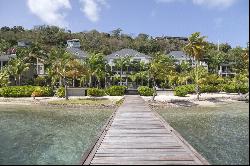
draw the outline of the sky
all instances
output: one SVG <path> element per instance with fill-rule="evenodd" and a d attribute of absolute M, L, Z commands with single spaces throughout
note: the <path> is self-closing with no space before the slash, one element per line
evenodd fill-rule
<path fill-rule="evenodd" d="M 188 37 L 194 32 L 201 32 L 201 35 L 208 36 L 207 41 L 217 43 L 228 43 L 233 47 L 239 46 L 246 47 L 249 37 L 249 0 L 0 0 L 0 27 L 5 26 L 11 26 L 20 25 L 28 29 L 30 29 L 37 25 L 56 25 L 70 30 L 76 32 L 86 31 L 95 29 L 102 32 L 110 32 L 115 29 L 120 28 L 127 34 L 135 36 L 141 33 L 145 33 L 154 37 L 163 35 L 170 36 Z"/>

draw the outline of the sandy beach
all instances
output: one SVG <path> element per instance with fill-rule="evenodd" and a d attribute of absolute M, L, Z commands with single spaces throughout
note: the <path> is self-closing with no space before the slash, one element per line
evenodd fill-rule
<path fill-rule="evenodd" d="M 149 102 L 151 106 L 152 105 L 157 105 L 162 104 L 166 106 L 172 107 L 185 106 L 204 106 L 202 107 L 211 106 L 216 106 L 217 103 L 226 103 L 239 102 L 242 98 L 243 97 L 238 94 L 218 93 L 204 93 L 200 95 L 200 100 L 197 100 L 197 98 L 196 94 L 191 94 L 186 96 L 188 97 L 183 97 L 173 96 L 175 95 L 170 93 L 167 95 L 162 95 L 162 94 L 155 97 L 155 102 L 152 102 L 152 97 L 143 97 L 144 100 Z"/>

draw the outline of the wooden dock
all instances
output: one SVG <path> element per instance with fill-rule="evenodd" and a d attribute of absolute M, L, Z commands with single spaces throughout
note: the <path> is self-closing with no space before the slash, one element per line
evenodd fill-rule
<path fill-rule="evenodd" d="M 119 108 L 114 116 L 110 120 L 105 129 L 98 140 L 95 145 L 89 153 L 85 155 L 82 164 L 87 165 L 208 165 L 209 163 L 190 145 L 167 123 L 155 112 L 151 110 L 145 101 L 139 96 L 126 96 L 123 104 Z"/>

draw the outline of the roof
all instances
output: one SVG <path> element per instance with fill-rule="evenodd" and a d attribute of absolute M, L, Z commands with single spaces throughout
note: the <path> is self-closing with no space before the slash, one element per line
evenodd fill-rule
<path fill-rule="evenodd" d="M 143 57 L 149 59 L 151 59 L 151 57 L 147 55 L 144 54 L 132 49 L 123 49 L 119 51 L 117 51 L 109 55 L 108 54 L 106 58 L 109 59 L 117 59 L 123 57 L 131 56 L 132 57 Z"/>
<path fill-rule="evenodd" d="M 185 59 L 190 60 L 194 58 L 190 57 L 187 55 L 182 51 L 173 51 L 168 54 L 174 58 L 174 59 L 178 60 Z"/>
<path fill-rule="evenodd" d="M 78 48 L 72 48 L 74 47 L 70 48 L 66 48 L 66 51 L 73 55 L 76 59 L 83 59 L 87 58 L 88 54 L 84 51 Z"/>
<path fill-rule="evenodd" d="M 0 55 L 0 61 L 8 61 L 12 58 L 15 58 L 16 56 L 16 54 L 2 54 L 4 55 Z"/>
<path fill-rule="evenodd" d="M 221 63 L 220 66 L 231 66 L 237 64 L 234 62 L 223 62 L 225 63 Z"/>

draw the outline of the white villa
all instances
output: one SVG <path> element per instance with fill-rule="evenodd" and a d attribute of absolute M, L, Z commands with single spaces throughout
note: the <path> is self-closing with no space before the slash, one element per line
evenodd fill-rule
<path fill-rule="evenodd" d="M 106 59 L 108 63 L 111 67 L 111 71 L 115 73 L 116 74 L 120 75 L 120 70 L 115 69 L 115 64 L 114 62 L 118 59 L 128 57 L 132 58 L 131 59 L 131 61 L 141 62 L 148 63 L 150 62 L 152 58 L 149 56 L 132 49 L 123 49 L 119 51 L 117 51 L 111 54 L 106 56 Z M 127 85 L 132 83 L 130 82 L 128 82 L 128 75 L 127 70 L 124 69 L 124 70 L 121 75 L 124 81 L 123 80 L 122 85 Z M 129 70 L 128 70 L 129 73 L 133 71 Z"/>
<path fill-rule="evenodd" d="M 172 58 L 176 60 L 176 64 L 179 65 L 183 62 L 191 63 L 189 64 L 193 67 L 195 67 L 196 61 L 195 63 L 195 59 L 187 55 L 182 51 L 173 51 L 168 54 L 168 55 L 172 57 Z M 208 69 L 208 64 L 206 62 L 202 61 L 201 60 L 199 65 L 203 66 L 204 68 Z"/>

